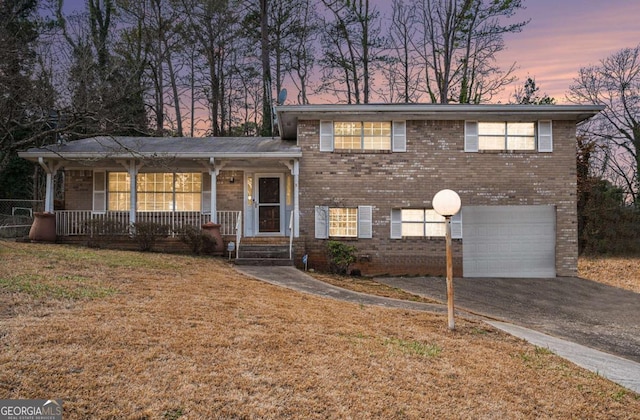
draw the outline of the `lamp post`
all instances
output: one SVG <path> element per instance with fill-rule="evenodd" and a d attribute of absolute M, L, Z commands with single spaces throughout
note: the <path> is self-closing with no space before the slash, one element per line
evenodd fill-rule
<path fill-rule="evenodd" d="M 448 189 L 444 189 L 435 194 L 432 201 L 433 208 L 439 214 L 445 217 L 446 225 L 446 273 L 448 317 L 448 326 L 450 330 L 455 330 L 454 311 L 454 299 L 453 276 L 452 260 L 451 239 L 451 217 L 459 212 L 461 205 L 461 201 L 459 195 L 454 191 Z"/>

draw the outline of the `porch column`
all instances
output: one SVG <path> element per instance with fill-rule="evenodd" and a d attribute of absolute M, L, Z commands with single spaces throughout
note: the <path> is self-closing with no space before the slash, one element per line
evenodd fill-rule
<path fill-rule="evenodd" d="M 299 162 L 296 158 L 294 161 L 292 173 L 294 178 L 294 194 L 293 198 L 294 202 L 294 215 L 293 213 L 294 221 L 294 237 L 299 237 Z"/>
<path fill-rule="evenodd" d="M 220 170 L 218 169 L 213 169 L 209 171 L 211 178 L 211 192 L 210 203 L 211 213 L 210 217 L 212 223 L 218 223 L 217 220 L 217 176 Z"/>
<path fill-rule="evenodd" d="M 128 161 L 128 166 L 127 171 L 129 175 L 130 179 L 130 211 L 129 220 L 131 226 L 137 221 L 136 213 L 137 215 L 137 176 L 138 172 L 143 163 L 137 164 L 135 160 Z"/>
<path fill-rule="evenodd" d="M 60 163 L 52 162 L 45 162 L 43 158 L 39 156 L 38 162 L 44 170 L 46 174 L 46 188 L 45 193 L 44 212 L 49 213 L 54 213 L 54 178 L 57 172 L 60 167 Z"/>

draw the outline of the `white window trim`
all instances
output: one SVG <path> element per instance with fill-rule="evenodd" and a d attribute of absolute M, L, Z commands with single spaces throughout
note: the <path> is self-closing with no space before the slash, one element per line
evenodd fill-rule
<path fill-rule="evenodd" d="M 517 152 L 521 151 L 547 153 L 553 152 L 553 137 L 552 120 L 541 120 L 532 122 L 537 124 L 537 128 L 535 136 L 535 149 L 529 150 L 512 149 L 496 150 L 496 152 L 505 151 L 510 151 Z M 482 150 L 479 147 L 479 125 L 478 121 L 465 121 L 464 132 L 464 152 L 478 152 Z M 494 121 L 497 122 L 504 122 L 502 121 Z"/>
<path fill-rule="evenodd" d="M 352 239 L 369 239 L 373 237 L 373 233 L 372 229 L 373 225 L 373 206 L 357 206 L 357 235 Z M 331 237 L 329 234 L 329 206 L 315 206 L 315 239 L 327 239 Z"/>
<path fill-rule="evenodd" d="M 390 239 L 402 239 L 402 208 L 395 208 L 391 210 L 390 225 Z M 451 235 L 452 239 L 462 239 L 463 235 L 462 218 L 462 212 L 460 211 L 451 217 Z M 424 238 L 427 236 L 416 236 L 416 238 Z"/>

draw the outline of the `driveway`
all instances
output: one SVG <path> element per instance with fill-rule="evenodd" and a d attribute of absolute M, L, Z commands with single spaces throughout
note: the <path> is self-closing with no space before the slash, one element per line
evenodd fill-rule
<path fill-rule="evenodd" d="M 454 278 L 454 299 L 456 308 L 539 331 L 640 363 L 640 294 L 619 289 L 588 280 L 571 277 L 561 277 L 549 279 Z M 378 282 L 447 303 L 445 278 L 421 277 L 405 278 L 375 278 Z"/>

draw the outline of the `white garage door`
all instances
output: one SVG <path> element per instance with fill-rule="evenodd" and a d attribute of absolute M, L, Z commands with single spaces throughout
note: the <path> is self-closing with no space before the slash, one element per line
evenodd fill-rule
<path fill-rule="evenodd" d="M 555 277 L 555 206 L 463 206 L 462 212 L 463 234 L 463 273 L 465 277 L 525 277 L 540 278 Z"/>

